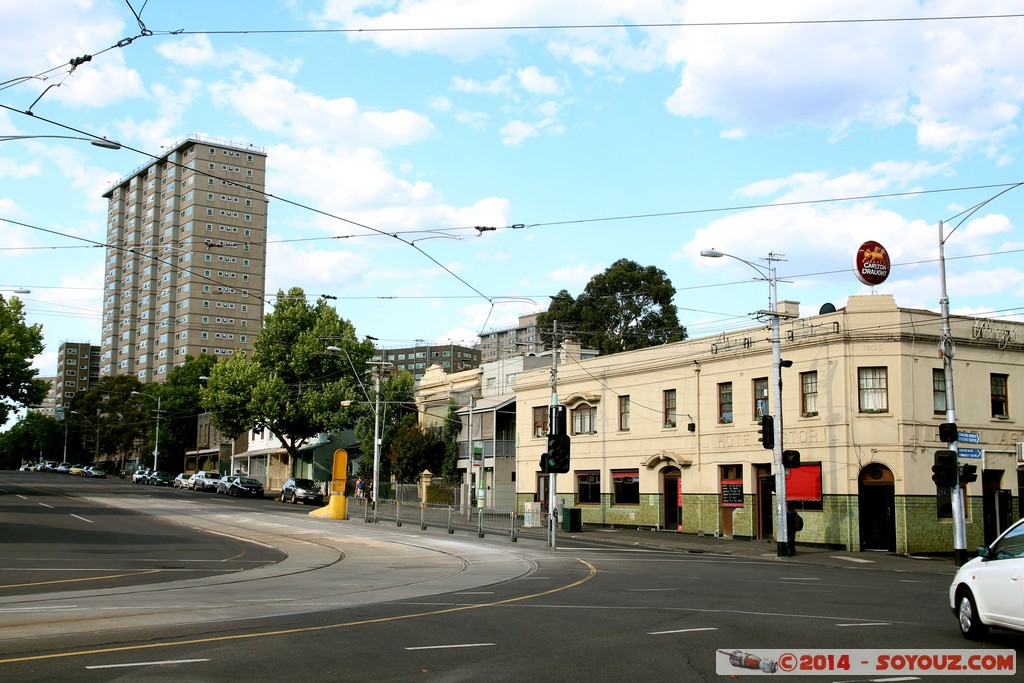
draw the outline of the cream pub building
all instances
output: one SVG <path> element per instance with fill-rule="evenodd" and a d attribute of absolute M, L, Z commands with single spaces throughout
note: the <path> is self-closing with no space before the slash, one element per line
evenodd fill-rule
<path fill-rule="evenodd" d="M 771 327 L 765 326 L 585 360 L 563 356 L 557 371 L 557 397 L 567 408 L 571 447 L 571 472 L 557 475 L 556 496 L 567 507 L 578 507 L 583 523 L 656 528 L 727 537 L 774 540 L 774 456 L 758 440 L 761 415 L 779 414 L 771 402 Z M 935 451 L 946 448 L 937 431 L 946 418 L 946 391 L 939 345 L 941 318 L 935 311 L 899 308 L 892 295 L 851 296 L 844 308 L 801 318 L 797 302 L 781 302 L 784 448 L 800 452 L 800 466 L 786 471 L 786 495 L 805 520 L 797 542 L 849 550 L 884 550 L 902 553 L 952 552 L 953 520 L 949 491 L 937 488 L 931 477 Z M 953 316 L 950 321 L 957 354 L 953 361 L 954 400 L 962 445 L 960 462 L 978 465 L 978 480 L 965 486 L 965 515 L 969 550 L 992 539 L 1018 517 L 1018 462 L 1024 460 L 1024 396 L 1024 324 L 1011 321 Z M 519 374 L 516 384 L 517 495 L 520 503 L 545 499 L 547 476 L 539 472 L 551 392 L 549 369 Z"/>

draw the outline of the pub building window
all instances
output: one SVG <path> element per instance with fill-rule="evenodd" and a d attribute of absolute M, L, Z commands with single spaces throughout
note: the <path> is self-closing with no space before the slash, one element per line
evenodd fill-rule
<path fill-rule="evenodd" d="M 578 503 L 583 504 L 600 504 L 600 474 L 596 471 L 581 471 L 577 473 L 577 489 Z"/>
<path fill-rule="evenodd" d="M 612 505 L 639 505 L 639 470 L 619 470 L 617 471 L 612 471 L 613 487 L 613 494 Z"/>

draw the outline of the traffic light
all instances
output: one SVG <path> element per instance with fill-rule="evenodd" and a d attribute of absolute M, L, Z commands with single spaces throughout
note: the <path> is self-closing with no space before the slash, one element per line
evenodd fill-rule
<path fill-rule="evenodd" d="M 961 467 L 960 476 L 960 481 L 962 484 L 971 483 L 977 481 L 977 465 L 966 464 Z"/>
<path fill-rule="evenodd" d="M 544 474 L 551 474 L 550 466 L 549 453 L 543 453 L 541 457 L 540 466 L 541 472 Z"/>
<path fill-rule="evenodd" d="M 800 467 L 800 452 L 796 450 L 783 450 L 782 457 L 783 466 L 788 469 Z"/>
<path fill-rule="evenodd" d="M 570 437 L 566 434 L 548 434 L 548 451 L 545 455 L 544 461 L 542 464 L 542 472 L 547 473 L 565 473 L 569 472 L 570 458 Z"/>
<path fill-rule="evenodd" d="M 946 450 L 939 450 L 935 452 L 934 461 L 932 468 L 932 478 L 938 487 L 943 488 L 951 488 L 957 485 L 958 473 L 957 452 Z"/>
<path fill-rule="evenodd" d="M 774 448 L 774 423 L 772 415 L 762 415 L 761 422 L 759 428 L 759 435 L 758 439 L 764 448 L 770 450 Z"/>
<path fill-rule="evenodd" d="M 956 423 L 943 423 L 939 425 L 939 440 L 946 443 L 951 443 L 958 440 L 958 429 Z"/>

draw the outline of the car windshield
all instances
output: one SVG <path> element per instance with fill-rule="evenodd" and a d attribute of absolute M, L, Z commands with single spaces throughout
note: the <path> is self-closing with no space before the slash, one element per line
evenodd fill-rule
<path fill-rule="evenodd" d="M 209 479 L 218 479 L 220 478 L 220 474 L 216 472 L 207 472 L 204 476 Z"/>
<path fill-rule="evenodd" d="M 245 477 L 239 477 L 236 481 L 240 484 L 249 486 L 256 485 L 261 485 L 259 481 L 253 478 Z"/>
<path fill-rule="evenodd" d="M 316 488 L 316 484 L 312 480 L 308 479 L 295 479 L 294 483 L 296 487 L 303 488 Z"/>

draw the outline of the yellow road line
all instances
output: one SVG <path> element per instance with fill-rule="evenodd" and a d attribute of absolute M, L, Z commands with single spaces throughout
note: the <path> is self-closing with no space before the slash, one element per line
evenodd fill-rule
<path fill-rule="evenodd" d="M 0 589 L 25 587 L 34 586 L 91 581 L 128 577 L 134 577 L 164 571 L 159 569 L 155 569 L 138 572 L 133 572 L 122 574 L 91 577 L 87 577 L 36 582 L 28 583 L 0 585 Z"/>
<path fill-rule="evenodd" d="M 461 606 L 431 611 L 341 623 L 252 633 L 210 637 L 181 641 L 151 643 L 147 644 L 28 656 L 0 660 L 0 664 L 4 664 L 90 655 L 202 644 L 322 631 L 439 615 L 507 604 L 537 598 L 556 593 L 579 586 L 593 578 L 597 572 L 596 567 L 581 558 L 574 558 L 589 569 L 586 576 L 570 584 L 541 592 L 493 602 Z"/>

